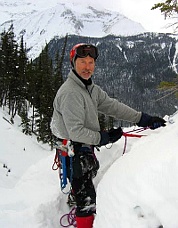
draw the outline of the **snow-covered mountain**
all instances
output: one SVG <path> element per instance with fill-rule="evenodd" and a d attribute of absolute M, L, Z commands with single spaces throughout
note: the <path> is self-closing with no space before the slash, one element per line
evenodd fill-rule
<path fill-rule="evenodd" d="M 101 7 L 95 7 L 83 4 L 66 3 L 60 3 L 56 0 L 50 1 L 43 1 L 39 0 L 35 2 L 29 0 L 21 1 L 23 0 L 14 1 L 10 0 L 6 1 L 0 0 L 0 32 L 5 28 L 7 30 L 13 21 L 14 31 L 18 38 L 23 35 L 28 48 L 31 48 L 30 56 L 35 56 L 39 54 L 43 46 L 56 36 L 61 37 L 65 36 L 67 34 L 73 34 L 82 36 L 97 37 L 102 37 L 110 34 L 117 35 L 124 35 L 124 36 L 137 34 L 145 32 L 145 29 L 138 23 L 133 21 L 121 14 L 117 12 L 107 10 Z"/>

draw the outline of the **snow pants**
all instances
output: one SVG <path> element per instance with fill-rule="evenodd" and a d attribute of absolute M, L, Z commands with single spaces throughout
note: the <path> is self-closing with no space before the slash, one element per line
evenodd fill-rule
<path fill-rule="evenodd" d="M 76 205 L 77 207 L 76 212 L 76 216 L 81 217 L 86 217 L 91 215 L 96 212 L 96 192 L 93 183 L 93 179 L 96 175 L 99 168 L 99 163 L 94 153 L 94 147 L 84 145 L 80 144 L 74 144 L 74 152 L 75 154 L 72 161 L 72 183 L 71 181 L 72 189 L 73 193 L 76 199 Z"/>

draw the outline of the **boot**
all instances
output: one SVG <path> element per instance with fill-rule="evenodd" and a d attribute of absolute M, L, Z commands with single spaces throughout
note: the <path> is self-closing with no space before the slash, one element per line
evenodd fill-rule
<path fill-rule="evenodd" d="M 76 217 L 77 227 L 78 228 L 92 228 L 93 227 L 94 215 L 90 215 L 92 216 L 82 217 Z"/>

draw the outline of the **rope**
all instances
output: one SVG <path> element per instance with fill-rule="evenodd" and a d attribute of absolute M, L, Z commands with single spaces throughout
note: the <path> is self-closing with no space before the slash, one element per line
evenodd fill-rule
<path fill-rule="evenodd" d="M 60 219 L 60 223 L 61 227 L 71 227 L 69 226 L 77 227 L 76 222 L 75 216 L 76 217 L 75 215 L 76 207 L 73 207 L 69 213 L 68 214 L 64 214 Z M 66 222 L 67 221 L 68 224 L 64 225 L 64 220 L 63 222 L 64 218 Z"/>
<path fill-rule="evenodd" d="M 61 168 L 61 164 L 58 153 L 58 151 L 56 148 L 56 152 L 53 165 L 52 166 L 52 170 L 59 170 L 57 169 Z"/>
<path fill-rule="evenodd" d="M 125 138 L 124 146 L 122 155 L 124 155 L 126 150 L 127 142 L 127 137 L 134 137 L 141 138 L 143 136 L 147 136 L 145 135 L 141 135 L 139 134 L 139 135 L 136 133 L 139 133 L 147 129 L 149 128 L 147 127 L 145 128 L 141 128 L 133 130 L 127 132 L 123 132 L 123 135 Z M 135 132 L 136 134 L 132 134 L 132 132 Z"/>

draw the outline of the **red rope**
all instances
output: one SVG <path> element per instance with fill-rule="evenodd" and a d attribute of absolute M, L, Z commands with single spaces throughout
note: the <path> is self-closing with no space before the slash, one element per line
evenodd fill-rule
<path fill-rule="evenodd" d="M 147 129 L 148 129 L 148 127 L 146 128 L 141 128 L 126 132 L 123 132 L 123 136 L 125 137 L 124 147 L 122 155 L 124 155 L 126 150 L 127 142 L 127 137 L 132 137 L 141 138 L 143 136 L 147 136 L 145 135 L 141 135 L 136 133 L 139 133 Z M 137 134 L 134 134 L 130 132 L 134 132 Z"/>
<path fill-rule="evenodd" d="M 61 162 L 60 162 L 58 153 L 59 153 L 58 149 L 56 149 L 56 152 L 53 165 L 52 166 L 53 171 L 54 170 L 58 170 L 61 166 Z"/>
<path fill-rule="evenodd" d="M 134 137 L 141 138 L 143 136 L 147 136 L 145 135 L 140 135 L 128 133 L 123 133 L 123 136 L 128 137 Z"/>

